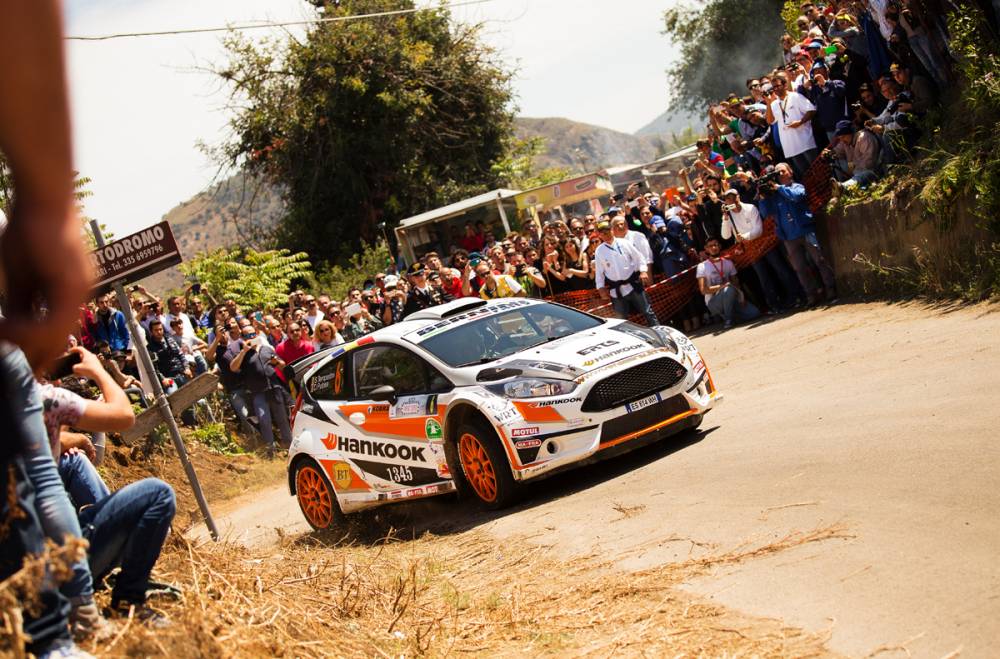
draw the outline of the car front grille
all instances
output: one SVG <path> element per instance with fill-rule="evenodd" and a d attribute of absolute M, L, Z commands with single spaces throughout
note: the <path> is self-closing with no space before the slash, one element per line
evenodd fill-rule
<path fill-rule="evenodd" d="M 689 410 L 689 406 L 683 395 L 679 394 L 631 413 L 625 413 L 620 416 L 605 422 L 602 427 L 600 440 L 602 444 L 644 429 Z"/>
<path fill-rule="evenodd" d="M 615 374 L 598 382 L 591 390 L 581 408 L 583 412 L 598 412 L 622 405 L 655 392 L 670 388 L 682 380 L 686 374 L 686 368 L 672 358 L 663 357 Z"/>

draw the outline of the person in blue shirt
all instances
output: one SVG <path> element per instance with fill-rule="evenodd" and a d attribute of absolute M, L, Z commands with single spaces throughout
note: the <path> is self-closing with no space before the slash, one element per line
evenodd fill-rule
<path fill-rule="evenodd" d="M 93 335 L 96 342 L 106 341 L 112 351 L 128 351 L 130 342 L 130 336 L 128 332 L 124 315 L 121 311 L 111 307 L 111 294 L 103 294 L 96 299 L 98 310 L 95 315 Z"/>
<path fill-rule="evenodd" d="M 843 81 L 830 79 L 827 65 L 820 59 L 812 66 L 810 76 L 797 91 L 811 101 L 817 110 L 817 119 L 827 136 L 828 141 L 833 142 L 834 134 L 838 122 L 849 119 L 846 97 L 846 85 Z"/>
<path fill-rule="evenodd" d="M 770 183 L 759 186 L 760 199 L 758 205 L 761 215 L 775 218 L 776 234 L 783 244 L 789 260 L 807 296 L 808 303 L 811 307 L 824 298 L 829 304 L 837 300 L 836 286 L 833 271 L 823 255 L 816 234 L 814 217 L 808 206 L 806 191 L 802 184 L 794 182 L 791 167 L 786 163 L 780 163 L 774 168 L 779 175 L 778 183 Z M 811 267 L 819 271 L 823 285 L 815 281 Z"/>

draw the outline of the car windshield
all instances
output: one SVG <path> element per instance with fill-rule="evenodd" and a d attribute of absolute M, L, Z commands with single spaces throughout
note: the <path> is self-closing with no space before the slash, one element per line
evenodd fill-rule
<path fill-rule="evenodd" d="M 569 308 L 552 304 L 534 304 L 483 317 L 445 329 L 421 341 L 420 346 L 452 367 L 459 367 L 486 363 L 549 341 L 602 325 L 603 320 Z"/>

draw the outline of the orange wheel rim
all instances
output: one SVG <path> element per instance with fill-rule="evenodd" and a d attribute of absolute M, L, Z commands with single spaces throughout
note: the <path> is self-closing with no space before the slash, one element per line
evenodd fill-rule
<path fill-rule="evenodd" d="M 298 470 L 296 477 L 296 491 L 304 513 L 308 520 L 316 527 L 327 528 L 333 520 L 333 503 L 330 492 L 325 483 L 321 474 L 312 466 L 306 466 Z"/>
<path fill-rule="evenodd" d="M 476 436 L 467 433 L 462 435 L 459 441 L 459 449 L 461 462 L 467 479 L 476 493 L 483 501 L 492 502 L 496 500 L 497 494 L 497 481 L 495 469 L 483 444 Z"/>

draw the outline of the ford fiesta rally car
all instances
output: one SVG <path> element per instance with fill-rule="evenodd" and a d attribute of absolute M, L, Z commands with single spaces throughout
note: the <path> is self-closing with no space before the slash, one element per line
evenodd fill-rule
<path fill-rule="evenodd" d="M 721 398 L 699 353 L 688 337 L 667 326 L 648 328 L 623 320 L 599 318 L 562 305 L 521 298 L 485 301 L 466 298 L 413 313 L 401 322 L 354 341 L 305 357 L 287 371 L 297 386 L 297 401 L 292 415 L 293 439 L 289 452 L 289 486 L 308 522 L 316 529 L 332 528 L 345 514 L 395 501 L 425 497 L 456 490 L 474 496 L 489 509 L 511 504 L 521 482 L 624 451 L 699 424 L 704 416 Z"/>

